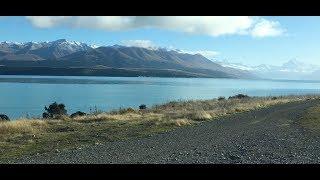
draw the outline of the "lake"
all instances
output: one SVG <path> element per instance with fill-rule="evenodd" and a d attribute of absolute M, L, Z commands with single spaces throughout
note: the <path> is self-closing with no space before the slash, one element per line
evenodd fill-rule
<path fill-rule="evenodd" d="M 12 119 L 29 116 L 34 117 L 41 116 L 45 106 L 55 101 L 61 103 L 65 104 L 69 114 L 79 110 L 87 113 L 96 108 L 103 111 L 115 109 L 122 107 L 130 107 L 137 108 L 141 104 L 145 104 L 149 106 L 174 100 L 201 99 L 210 99 L 222 96 L 226 97 L 240 93 L 247 94 L 251 96 L 264 96 L 310 94 L 320 93 L 320 81 L 296 81 L 274 80 L 251 80 L 229 79 L 199 78 L 167 78 L 145 77 L 85 77 L 63 76 L 8 76 L 2 75 L 0 78 L 0 114 L 6 114 Z"/>

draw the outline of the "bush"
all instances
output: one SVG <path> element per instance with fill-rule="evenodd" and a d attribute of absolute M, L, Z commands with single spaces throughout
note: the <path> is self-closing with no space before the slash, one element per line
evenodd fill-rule
<path fill-rule="evenodd" d="M 218 97 L 218 101 L 221 101 L 225 100 L 225 97 Z"/>
<path fill-rule="evenodd" d="M 79 111 L 76 112 L 70 115 L 70 118 L 73 118 L 79 116 L 83 116 L 88 115 L 86 113 Z"/>
<path fill-rule="evenodd" d="M 273 100 L 277 100 L 279 98 L 275 97 L 270 98 Z"/>
<path fill-rule="evenodd" d="M 42 115 L 43 118 L 46 119 L 50 118 L 50 115 L 46 112 L 45 111 Z"/>
<path fill-rule="evenodd" d="M 140 110 L 143 110 L 147 108 L 145 104 L 141 104 L 139 107 Z"/>
<path fill-rule="evenodd" d="M 8 116 L 4 114 L 0 114 L 0 121 L 10 121 L 9 117 Z"/>
<path fill-rule="evenodd" d="M 63 104 L 59 104 L 55 102 L 51 104 L 50 103 L 49 107 L 44 106 L 46 107 L 44 108 L 46 112 L 43 113 L 43 118 L 55 118 L 53 119 L 60 118 L 62 116 L 67 115 L 67 110 L 65 109 L 65 105 Z"/>
<path fill-rule="evenodd" d="M 238 94 L 234 96 L 230 96 L 229 99 L 238 99 L 251 98 L 247 95 L 242 94 Z"/>

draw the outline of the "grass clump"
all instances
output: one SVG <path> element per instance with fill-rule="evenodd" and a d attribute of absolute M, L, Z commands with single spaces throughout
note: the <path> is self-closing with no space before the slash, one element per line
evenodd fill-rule
<path fill-rule="evenodd" d="M 198 110 L 189 114 L 188 119 L 190 119 L 196 121 L 204 121 L 212 119 L 212 116 L 207 112 L 203 110 Z"/>

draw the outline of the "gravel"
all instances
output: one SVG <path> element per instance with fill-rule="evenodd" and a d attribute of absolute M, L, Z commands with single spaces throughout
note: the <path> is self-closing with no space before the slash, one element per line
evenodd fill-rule
<path fill-rule="evenodd" d="M 40 163 L 50 163 L 59 164 L 63 163 L 72 164 L 70 163 L 83 164 L 87 163 L 94 164 L 132 164 L 130 163 L 155 164 L 204 163 L 261 164 L 279 164 L 320 163 L 320 136 L 311 133 L 299 125 L 299 120 L 308 108 L 319 104 L 320 100 L 309 100 L 302 102 L 297 102 L 279 105 L 268 108 L 246 112 L 212 121 L 204 122 L 197 125 L 184 127 L 171 131 L 150 136 L 143 138 L 133 138 L 128 140 L 122 141 L 100 143 L 92 146 L 74 150 L 63 151 L 50 154 L 31 156 L 18 159 L 10 163 L 25 163 L 29 164 Z"/>

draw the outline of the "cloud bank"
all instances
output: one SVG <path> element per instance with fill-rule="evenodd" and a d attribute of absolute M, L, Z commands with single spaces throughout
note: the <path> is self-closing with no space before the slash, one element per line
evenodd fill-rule
<path fill-rule="evenodd" d="M 25 18 L 34 26 L 40 28 L 50 28 L 60 26 L 81 28 L 94 29 L 100 29 L 108 31 L 119 31 L 143 28 L 155 28 L 181 32 L 192 34 L 197 34 L 213 36 L 213 37 L 225 35 L 250 35 L 254 37 L 259 37 L 278 36 L 284 33 L 285 31 L 277 21 L 272 21 L 259 17 L 237 16 L 29 16 Z"/>

